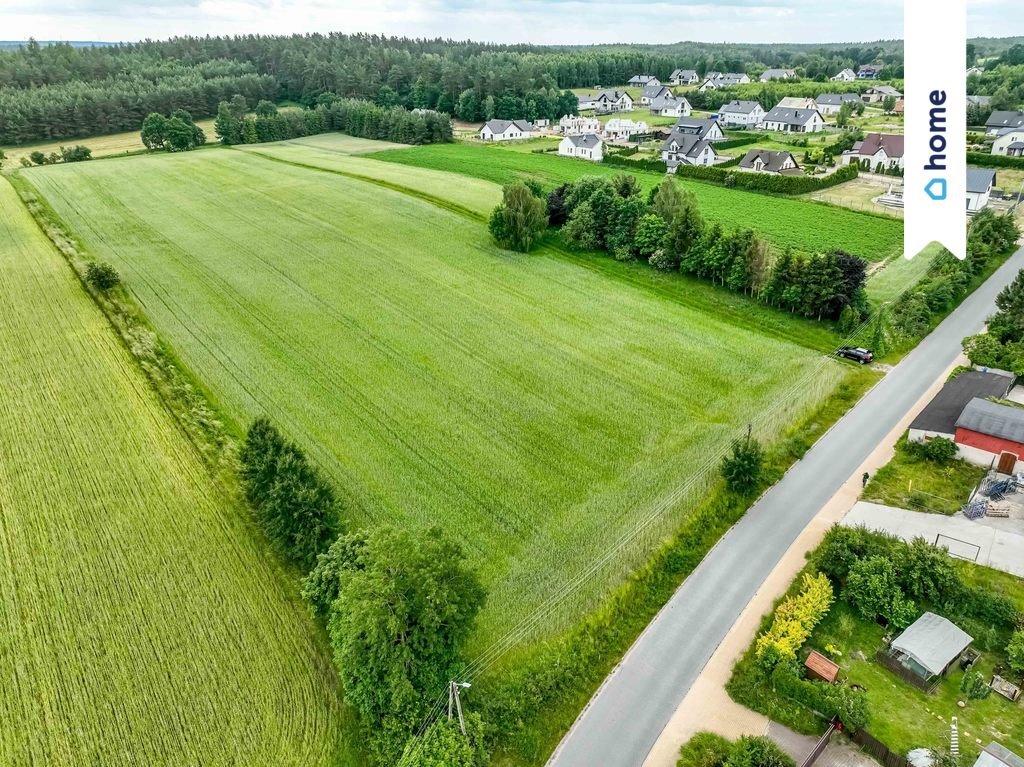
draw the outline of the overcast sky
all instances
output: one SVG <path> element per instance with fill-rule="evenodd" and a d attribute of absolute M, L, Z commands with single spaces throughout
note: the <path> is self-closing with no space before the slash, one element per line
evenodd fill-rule
<path fill-rule="evenodd" d="M 584 2 L 573 0 L 269 0 L 133 0 L 0 0 L 0 40 L 41 39 L 123 41 L 186 35 L 336 31 L 513 42 L 585 44 L 615 42 L 669 43 L 684 40 L 747 42 L 846 42 L 902 37 L 902 4 L 889 0 L 678 0 L 671 2 L 636 0 Z M 969 0 L 971 36 L 1004 36 L 1024 33 L 1024 21 L 1009 0 Z"/>

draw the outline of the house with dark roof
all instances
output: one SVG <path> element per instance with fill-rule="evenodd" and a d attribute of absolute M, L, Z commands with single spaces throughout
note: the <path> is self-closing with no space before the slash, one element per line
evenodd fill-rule
<path fill-rule="evenodd" d="M 979 212 L 988 205 L 991 193 L 996 183 L 996 174 L 995 170 L 968 167 L 966 182 L 966 208 L 969 215 Z"/>
<path fill-rule="evenodd" d="M 682 85 L 694 85 L 701 81 L 696 70 L 677 69 L 672 72 L 670 79 L 670 83 L 677 86 Z"/>
<path fill-rule="evenodd" d="M 659 84 L 652 84 L 645 87 L 641 95 L 640 103 L 644 105 L 650 105 L 655 99 L 667 96 L 673 96 L 672 91 L 668 88 Z"/>
<path fill-rule="evenodd" d="M 714 165 L 720 159 L 711 142 L 701 138 L 697 134 L 683 133 L 674 130 L 661 146 L 662 158 L 669 173 L 675 173 L 678 165 L 700 165 L 707 166 Z"/>
<path fill-rule="evenodd" d="M 747 172 L 762 173 L 781 175 L 801 175 L 801 170 L 792 153 L 780 150 L 751 149 L 745 155 L 737 166 L 739 170 Z"/>
<path fill-rule="evenodd" d="M 924 442 L 936 437 L 941 437 L 953 440 L 956 433 L 956 424 L 968 403 L 977 398 L 984 399 L 1005 397 L 1013 383 L 1012 377 L 995 373 L 973 370 L 961 372 L 946 382 L 941 389 L 910 424 L 908 437 L 909 441 Z"/>
<path fill-rule="evenodd" d="M 592 133 L 580 135 L 566 135 L 558 145 L 558 155 L 583 159 L 596 162 L 601 162 L 603 158 L 603 142 L 599 135 Z"/>
<path fill-rule="evenodd" d="M 726 137 L 718 121 L 712 118 L 702 118 L 684 117 L 677 121 L 672 132 L 689 135 L 694 135 L 703 140 L 711 142 L 723 141 Z"/>
<path fill-rule="evenodd" d="M 796 72 L 792 69 L 768 69 L 760 76 L 760 82 L 769 82 L 775 80 L 796 79 Z"/>
<path fill-rule="evenodd" d="M 861 101 L 860 96 L 855 93 L 846 93 L 842 94 L 828 93 L 818 95 L 815 101 L 815 106 L 823 116 L 828 116 L 839 113 L 843 103 L 849 103 L 853 106 Z"/>
<path fill-rule="evenodd" d="M 1000 131 L 1006 128 L 1019 128 L 1024 127 L 1024 111 L 1006 111 L 998 110 L 992 112 L 986 122 L 986 135 L 990 136 L 994 136 L 998 135 Z"/>
<path fill-rule="evenodd" d="M 904 136 L 899 134 L 891 134 L 871 133 L 866 135 L 863 141 L 856 142 L 852 149 L 845 151 L 842 156 L 842 164 L 847 165 L 853 162 L 864 165 L 865 161 L 871 171 L 886 170 L 904 167 Z"/>
<path fill-rule="evenodd" d="M 992 145 L 991 154 L 1012 157 L 1019 157 L 1024 156 L 1024 127 L 1020 128 L 1007 128 L 1000 130 Z"/>
<path fill-rule="evenodd" d="M 634 75 L 627 83 L 629 86 L 645 88 L 652 85 L 657 86 L 661 85 L 660 81 L 653 75 Z"/>
<path fill-rule="evenodd" d="M 624 91 L 614 90 L 601 90 L 594 99 L 595 109 L 598 113 L 607 113 L 623 111 L 631 111 L 634 107 L 634 101 L 630 95 Z"/>
<path fill-rule="evenodd" d="M 983 466 L 995 466 L 1001 473 L 1010 474 L 1024 471 L 1024 408 L 979 398 L 975 398 L 968 403 L 957 420 L 954 440 L 959 448 L 959 455 L 968 462 Z"/>
<path fill-rule="evenodd" d="M 721 106 L 718 112 L 719 119 L 727 126 L 758 127 L 763 121 L 765 112 L 758 101 L 742 100 L 733 100 Z"/>
<path fill-rule="evenodd" d="M 673 95 L 669 95 L 656 99 L 650 103 L 650 108 L 651 114 L 655 116 L 678 117 L 687 117 L 691 114 L 692 108 L 689 102 L 685 97 Z"/>
<path fill-rule="evenodd" d="M 525 120 L 499 120 L 495 119 L 487 122 L 482 128 L 479 134 L 480 139 L 486 141 L 501 141 L 533 138 L 535 127 Z"/>
<path fill-rule="evenodd" d="M 892 86 L 884 85 L 879 85 L 868 88 L 861 95 L 862 100 L 866 103 L 881 103 L 888 97 L 892 97 L 897 100 L 902 98 L 903 94 Z"/>
<path fill-rule="evenodd" d="M 881 71 L 882 67 L 877 65 L 862 65 L 859 66 L 856 74 L 857 78 L 862 80 L 869 79 L 877 79 Z"/>
<path fill-rule="evenodd" d="M 751 81 L 750 77 L 744 73 L 716 73 L 709 73 L 709 74 L 698 90 L 702 92 L 708 90 L 717 90 L 722 88 L 745 84 L 749 84 Z"/>
<path fill-rule="evenodd" d="M 809 133 L 823 130 L 825 121 L 821 114 L 816 108 L 810 109 L 794 109 L 781 106 L 777 106 L 765 115 L 762 126 L 765 130 L 792 133 Z"/>

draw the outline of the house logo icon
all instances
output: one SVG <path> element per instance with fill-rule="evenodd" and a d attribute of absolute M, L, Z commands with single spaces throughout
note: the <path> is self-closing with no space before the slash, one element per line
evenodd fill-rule
<path fill-rule="evenodd" d="M 947 196 L 947 186 L 945 178 L 934 178 L 925 186 L 925 191 L 931 199 L 936 201 L 945 200 Z"/>

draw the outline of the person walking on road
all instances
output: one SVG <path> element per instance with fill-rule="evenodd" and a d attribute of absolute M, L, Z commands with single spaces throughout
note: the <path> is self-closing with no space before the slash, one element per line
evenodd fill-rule
<path fill-rule="evenodd" d="M 868 472 L 864 472 L 862 476 L 862 488 L 866 488 L 866 486 L 869 480 L 870 476 Z"/>

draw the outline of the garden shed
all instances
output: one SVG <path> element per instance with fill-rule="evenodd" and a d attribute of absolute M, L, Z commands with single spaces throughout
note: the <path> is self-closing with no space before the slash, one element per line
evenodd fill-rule
<path fill-rule="evenodd" d="M 975 763 L 973 767 L 1024 767 L 1024 759 L 1009 750 L 997 742 L 993 741 L 985 747 Z"/>
<path fill-rule="evenodd" d="M 891 643 L 888 654 L 890 658 L 912 674 L 923 680 L 927 680 L 943 675 L 950 666 L 957 661 L 962 653 L 973 641 L 972 637 L 947 619 L 932 612 L 926 612 Z"/>
<path fill-rule="evenodd" d="M 818 679 L 833 684 L 836 682 L 840 671 L 839 665 L 813 649 L 808 656 L 804 665 L 807 671 L 807 677 L 814 679 Z"/>

